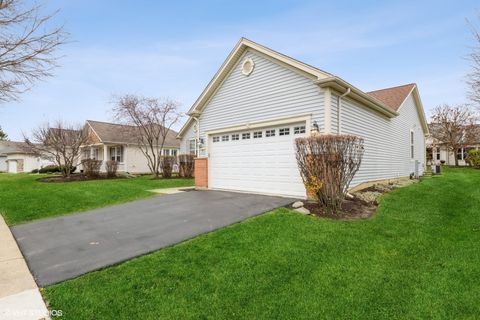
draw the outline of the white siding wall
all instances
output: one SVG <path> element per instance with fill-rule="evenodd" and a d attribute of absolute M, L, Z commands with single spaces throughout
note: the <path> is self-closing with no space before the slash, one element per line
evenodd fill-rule
<path fill-rule="evenodd" d="M 425 151 L 424 134 L 413 97 L 409 96 L 400 110 L 400 115 L 392 119 L 389 119 L 346 98 L 342 99 L 342 133 L 362 136 L 365 140 L 365 152 L 361 167 L 352 182 L 352 187 L 367 181 L 409 176 L 415 169 L 415 160 L 420 161 L 420 174 L 423 174 L 423 168 L 425 164 Z M 415 136 L 415 144 L 414 161 L 410 157 L 410 129 L 414 130 Z M 332 104 L 336 104 L 336 99 L 332 100 Z"/>
<path fill-rule="evenodd" d="M 126 146 L 124 150 L 124 162 L 126 162 L 126 168 L 123 166 L 122 170 L 131 173 L 149 173 L 150 171 L 147 160 L 139 147 L 133 146 Z"/>
<path fill-rule="evenodd" d="M 316 120 L 323 131 L 324 123 L 323 92 L 309 79 L 295 72 L 251 51 L 247 51 L 230 73 L 206 106 L 200 118 L 200 138 L 206 138 L 205 131 L 246 124 L 250 122 L 266 121 L 278 118 L 308 114 L 312 114 L 312 120 Z M 250 57 L 255 63 L 254 71 L 248 76 L 241 74 L 241 68 L 243 61 Z M 181 143 L 182 153 L 187 145 L 189 138 L 194 137 L 192 125 L 184 135 Z"/>
<path fill-rule="evenodd" d="M 194 127 L 195 125 L 195 120 L 192 125 L 190 125 L 186 132 L 185 132 L 180 144 L 180 154 L 185 154 L 189 153 L 189 140 L 190 138 L 194 138 L 196 136 L 195 133 Z"/>
<path fill-rule="evenodd" d="M 0 156 L 0 172 L 6 172 L 7 170 L 7 165 L 6 161 L 7 157 L 5 156 Z"/>
<path fill-rule="evenodd" d="M 29 173 L 33 170 L 35 169 L 39 169 L 45 166 L 53 164 L 53 162 L 33 156 L 22 154 L 10 154 L 7 156 L 7 160 L 12 161 L 19 160 L 23 160 L 23 173 Z M 17 169 L 19 169 L 19 167 L 17 164 Z"/>

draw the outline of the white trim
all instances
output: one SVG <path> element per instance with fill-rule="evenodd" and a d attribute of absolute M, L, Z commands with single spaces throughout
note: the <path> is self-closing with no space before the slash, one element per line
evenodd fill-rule
<path fill-rule="evenodd" d="M 205 135 L 210 135 L 238 131 L 253 129 L 265 127 L 270 126 L 282 125 L 282 124 L 299 122 L 306 121 L 306 132 L 310 132 L 310 126 L 311 114 L 303 114 L 305 115 L 300 115 L 288 117 L 278 118 L 266 121 L 261 121 L 252 123 L 248 123 L 241 125 L 226 127 L 210 130 L 205 132 Z"/>
<path fill-rule="evenodd" d="M 332 77 L 315 81 L 315 84 L 322 88 L 331 88 L 338 92 L 344 92 L 349 88 L 351 89 L 351 93 L 349 95 L 351 99 L 355 100 L 372 109 L 390 118 L 392 118 L 399 115 L 399 113 L 393 110 L 382 102 L 370 96 L 366 93 L 352 85 L 344 80 L 334 76 Z"/>
<path fill-rule="evenodd" d="M 324 128 L 325 134 L 331 134 L 332 120 L 332 110 L 331 106 L 332 98 L 332 94 L 331 89 L 327 87 L 327 88 L 324 89 L 325 93 L 324 94 Z"/>

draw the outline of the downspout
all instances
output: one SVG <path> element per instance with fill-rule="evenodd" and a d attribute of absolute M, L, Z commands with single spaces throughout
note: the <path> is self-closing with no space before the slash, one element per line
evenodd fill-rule
<path fill-rule="evenodd" d="M 340 134 L 341 134 L 341 102 L 342 98 L 346 97 L 347 95 L 351 93 L 351 89 L 352 88 L 348 87 L 345 93 L 344 93 L 337 98 L 337 133 Z"/>
<path fill-rule="evenodd" d="M 195 116 L 192 116 L 192 117 L 196 122 L 196 140 L 195 147 L 196 157 L 199 157 L 199 151 L 200 133 L 200 125 L 199 118 Z"/>

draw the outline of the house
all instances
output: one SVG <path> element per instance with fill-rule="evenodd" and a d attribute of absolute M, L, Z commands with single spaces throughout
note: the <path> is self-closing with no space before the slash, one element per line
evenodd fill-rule
<path fill-rule="evenodd" d="M 52 162 L 46 159 L 43 159 L 37 156 L 32 153 L 27 151 L 26 145 L 24 142 L 6 141 L 0 141 L 0 172 L 19 173 L 25 172 L 27 173 L 33 171 L 31 170 L 40 169 L 45 166 L 53 164 Z"/>
<path fill-rule="evenodd" d="M 111 123 L 90 120 L 86 120 L 85 127 L 89 135 L 89 143 L 81 148 L 79 167 L 82 171 L 81 160 L 88 159 L 103 160 L 101 171 L 106 171 L 105 164 L 106 160 L 115 160 L 119 162 L 118 171 L 133 173 L 150 173 L 147 160 L 142 152 L 138 143 L 138 129 L 133 126 Z M 162 153 L 162 155 L 171 156 L 177 156 L 180 144 L 176 138 L 177 132 L 170 130 L 167 135 Z"/>
<path fill-rule="evenodd" d="M 197 187 L 297 197 L 306 197 L 306 192 L 298 170 L 295 156 L 294 139 L 318 132 L 322 134 L 351 134 L 365 138 L 365 152 L 362 164 L 351 185 L 356 186 L 368 182 L 423 174 L 425 163 L 425 137 L 429 132 L 417 85 L 411 84 L 369 92 L 365 92 L 338 77 L 246 39 L 242 38 L 188 112 L 189 118 L 178 134 L 181 153 L 197 154 L 195 174 Z"/>
<path fill-rule="evenodd" d="M 445 143 L 438 141 L 432 137 L 428 138 L 426 143 L 427 155 L 427 164 L 433 165 L 437 165 L 443 163 L 447 165 L 455 165 L 455 158 L 457 158 L 459 166 L 466 166 L 469 164 L 464 160 L 466 160 L 469 150 L 474 149 L 480 149 L 480 125 L 476 125 L 476 132 L 475 136 L 477 137 L 473 143 L 469 144 L 457 149 L 456 152 L 453 152 L 446 147 Z M 434 125 L 430 123 L 430 131 L 434 130 Z"/>

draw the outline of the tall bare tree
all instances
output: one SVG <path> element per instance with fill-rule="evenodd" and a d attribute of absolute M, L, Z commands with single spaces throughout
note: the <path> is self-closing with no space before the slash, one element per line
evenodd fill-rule
<path fill-rule="evenodd" d="M 45 15 L 41 15 L 42 7 L 37 4 L 30 4 L 20 0 L 0 0 L 0 102 L 4 102 L 18 99 L 19 95 L 30 88 L 36 82 L 52 75 L 52 71 L 57 65 L 58 56 L 55 54 L 59 46 L 65 43 L 67 35 L 62 26 L 58 27 L 50 27 L 49 23 L 57 12 Z"/>
<path fill-rule="evenodd" d="M 469 107 L 464 105 L 452 106 L 445 104 L 436 107 L 432 112 L 431 121 L 431 134 L 435 144 L 444 144 L 449 152 L 452 152 L 455 156 L 455 165 L 458 166 L 458 159 L 456 156 L 457 150 L 461 148 L 475 143 L 478 127 L 476 124 L 477 119 L 475 114 Z"/>
<path fill-rule="evenodd" d="M 80 155 L 80 147 L 88 142 L 89 137 L 87 132 L 82 125 L 67 124 L 59 120 L 54 122 L 52 126 L 48 123 L 40 126 L 32 130 L 32 139 L 24 135 L 27 151 L 31 152 L 42 158 L 51 160 L 57 165 L 63 168 L 62 172 L 64 176 L 68 178 L 70 176 L 72 167 L 76 166 Z"/>
<path fill-rule="evenodd" d="M 169 99 L 149 98 L 133 95 L 127 95 L 114 98 L 114 104 L 113 111 L 115 120 L 130 125 L 134 128 L 135 134 L 139 147 L 147 160 L 148 166 L 152 174 L 157 178 L 159 177 L 162 160 L 162 151 L 164 147 L 167 136 L 171 129 L 181 118 L 181 114 L 179 111 L 179 103 Z"/>

